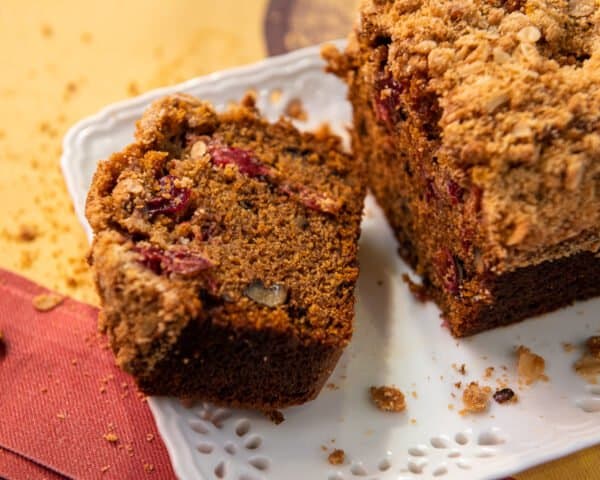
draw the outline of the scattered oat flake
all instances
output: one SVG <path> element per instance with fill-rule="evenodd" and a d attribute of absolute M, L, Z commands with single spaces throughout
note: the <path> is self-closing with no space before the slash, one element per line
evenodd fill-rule
<path fill-rule="evenodd" d="M 37 296 L 33 298 L 32 303 L 35 309 L 42 312 L 46 312 L 52 310 L 58 306 L 64 301 L 65 297 L 61 295 L 53 293 L 43 294 Z"/>
<path fill-rule="evenodd" d="M 154 471 L 154 467 L 153 464 L 148 463 L 144 463 L 144 470 L 148 473 L 150 473 Z"/>
<path fill-rule="evenodd" d="M 544 374 L 545 368 L 545 360 L 540 356 L 534 353 L 528 348 L 522 345 L 518 347 L 516 352 L 517 356 L 517 370 L 519 381 L 527 385 L 530 385 L 539 380 L 547 381 L 548 377 Z"/>
<path fill-rule="evenodd" d="M 563 342 L 562 345 L 563 350 L 567 353 L 569 353 L 575 350 L 577 348 L 572 344 L 567 342 Z"/>
<path fill-rule="evenodd" d="M 146 436 L 146 441 L 148 442 L 152 442 L 154 439 L 155 438 L 153 434 L 152 433 L 148 433 Z"/>
<path fill-rule="evenodd" d="M 66 413 L 60 412 L 57 414 L 57 418 L 61 419 L 62 420 L 66 419 Z"/>
<path fill-rule="evenodd" d="M 105 473 L 110 469 L 110 465 L 105 465 L 107 466 L 104 466 L 100 469 L 101 473 Z"/>
<path fill-rule="evenodd" d="M 490 399 L 492 392 L 491 388 L 488 386 L 481 387 L 477 382 L 471 382 L 465 389 L 463 392 L 463 399 L 464 409 L 460 411 L 461 416 L 467 413 L 478 413 L 486 411 L 488 408 Z"/>
<path fill-rule="evenodd" d="M 337 390 L 340 388 L 334 383 L 329 383 L 325 386 L 330 390 Z"/>
<path fill-rule="evenodd" d="M 377 387 L 373 386 L 369 389 L 371 400 L 379 410 L 389 412 L 403 412 L 406 408 L 406 404 L 404 395 L 401 391 L 394 387 L 386 386 Z"/>
<path fill-rule="evenodd" d="M 491 366 L 486 368 L 484 374 L 484 378 L 488 379 L 492 376 L 495 369 L 495 368 Z"/>
<path fill-rule="evenodd" d="M 328 455 L 328 462 L 332 465 L 342 465 L 345 461 L 345 454 L 344 450 L 340 449 L 336 449 Z"/>
<path fill-rule="evenodd" d="M 285 421 L 285 418 L 282 412 L 278 410 L 272 410 L 264 412 L 268 419 L 272 421 L 275 425 L 278 425 Z"/>

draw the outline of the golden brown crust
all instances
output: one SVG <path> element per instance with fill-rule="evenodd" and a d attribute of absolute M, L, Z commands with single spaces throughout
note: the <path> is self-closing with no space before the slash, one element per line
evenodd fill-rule
<path fill-rule="evenodd" d="M 103 308 L 101 326 L 107 330 L 119 364 L 133 374 L 146 392 L 197 397 L 230 404 L 272 408 L 305 401 L 317 394 L 352 334 L 354 287 L 357 276 L 357 243 L 364 188 L 347 155 L 342 152 L 337 136 L 300 134 L 286 121 L 268 125 L 248 101 L 219 116 L 210 105 L 182 93 L 155 102 L 137 124 L 136 142 L 99 165 L 88 198 L 86 213 L 96 234 L 91 255 Z M 270 356 L 288 357 L 289 365 L 275 365 L 268 360 Z M 251 344 L 255 347 L 243 357 L 240 353 Z M 169 375 L 173 368 L 187 375 Z M 210 380 L 205 377 L 212 367 L 214 375 Z M 254 364 L 243 364 L 251 356 Z M 222 378 L 230 374 L 230 385 Z M 252 377 L 253 385 L 242 383 Z"/>

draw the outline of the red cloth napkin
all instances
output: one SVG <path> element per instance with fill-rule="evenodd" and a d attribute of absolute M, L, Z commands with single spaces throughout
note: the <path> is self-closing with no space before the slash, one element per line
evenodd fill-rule
<path fill-rule="evenodd" d="M 165 447 L 159 436 L 148 406 L 136 389 L 131 379 L 117 368 L 104 338 L 96 333 L 97 309 L 70 299 L 48 312 L 38 312 L 31 303 L 35 297 L 48 291 L 16 275 L 0 269 L 0 329 L 4 335 L 4 347 L 0 347 L 0 477 L 12 480 L 35 479 L 140 479 L 175 479 Z"/>

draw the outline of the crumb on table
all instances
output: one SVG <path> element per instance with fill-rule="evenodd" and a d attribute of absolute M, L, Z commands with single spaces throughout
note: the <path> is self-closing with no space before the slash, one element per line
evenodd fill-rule
<path fill-rule="evenodd" d="M 113 432 L 108 432 L 103 435 L 103 437 L 106 441 L 110 443 L 114 443 L 118 442 L 118 436 Z"/>
<path fill-rule="evenodd" d="M 406 404 L 404 395 L 401 391 L 394 387 L 386 386 L 377 387 L 373 386 L 369 389 L 371 400 L 379 410 L 389 412 L 403 412 L 406 408 Z"/>
<path fill-rule="evenodd" d="M 549 379 L 545 374 L 545 359 L 536 354 L 526 347 L 522 345 L 516 349 L 517 359 L 517 371 L 519 379 L 519 382 L 529 385 L 539 380 L 547 381 Z"/>
<path fill-rule="evenodd" d="M 33 298 L 32 303 L 35 309 L 41 312 L 46 312 L 52 310 L 58 306 L 64 301 L 65 297 L 61 295 L 53 293 L 43 294 L 37 296 Z"/>
<path fill-rule="evenodd" d="M 335 449 L 329 454 L 328 458 L 328 462 L 332 465 L 342 465 L 345 461 L 345 454 L 344 450 L 340 449 Z"/>
<path fill-rule="evenodd" d="M 21 242 L 31 242 L 35 240 L 39 235 L 37 227 L 32 225 L 28 225 L 22 224 L 24 225 L 20 225 L 18 234 L 17 235 L 17 239 Z"/>
<path fill-rule="evenodd" d="M 471 382 L 465 389 L 463 392 L 463 398 L 464 409 L 460 411 L 461 416 L 467 413 L 478 413 L 486 411 L 488 408 L 492 391 L 489 386 L 481 386 L 476 382 Z"/>

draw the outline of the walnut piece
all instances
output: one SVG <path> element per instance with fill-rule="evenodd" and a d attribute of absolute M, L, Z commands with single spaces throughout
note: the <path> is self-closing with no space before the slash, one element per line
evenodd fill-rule
<path fill-rule="evenodd" d="M 540 356 L 534 353 L 528 348 L 522 345 L 518 347 L 516 352 L 517 356 L 517 371 L 520 382 L 530 385 L 539 380 L 547 381 L 548 378 L 545 374 L 545 360 Z"/>

